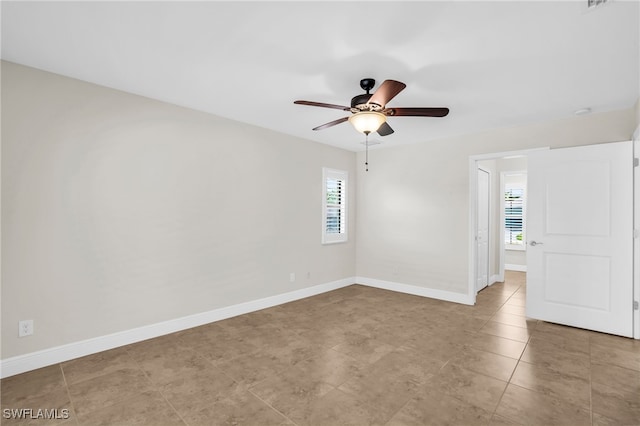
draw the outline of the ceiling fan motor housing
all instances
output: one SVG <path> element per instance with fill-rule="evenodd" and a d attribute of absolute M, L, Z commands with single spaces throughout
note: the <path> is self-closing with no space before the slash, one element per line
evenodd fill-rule
<path fill-rule="evenodd" d="M 351 99 L 351 112 L 356 113 L 362 111 L 378 111 L 382 110 L 382 106 L 377 104 L 367 104 L 372 95 L 368 92 L 374 87 L 375 83 L 375 79 L 371 78 L 365 78 L 360 80 L 360 87 L 368 93 L 355 96 Z"/>
<path fill-rule="evenodd" d="M 371 98 L 372 94 L 362 94 L 356 96 L 352 98 L 351 102 L 351 106 L 352 110 L 356 109 L 356 110 L 360 111 L 369 109 L 368 108 L 367 103 L 370 98 Z"/>

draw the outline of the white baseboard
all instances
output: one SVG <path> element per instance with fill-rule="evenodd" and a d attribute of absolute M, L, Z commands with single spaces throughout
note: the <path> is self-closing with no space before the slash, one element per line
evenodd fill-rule
<path fill-rule="evenodd" d="M 526 272 L 527 268 L 526 265 L 512 264 L 505 264 L 504 266 L 505 270 L 517 271 L 522 272 Z"/>
<path fill-rule="evenodd" d="M 85 340 L 43 350 L 9 358 L 0 361 L 0 377 L 4 378 L 43 367 L 122 346 L 225 319 L 275 306 L 352 285 L 356 282 L 354 277 L 347 278 L 294 291 L 192 315 Z"/>
<path fill-rule="evenodd" d="M 437 299 L 469 305 L 473 305 L 474 301 L 468 294 L 458 293 L 442 290 L 434 289 L 399 283 L 358 276 L 356 278 L 356 282 L 363 285 L 409 294 Z"/>
<path fill-rule="evenodd" d="M 489 277 L 488 285 L 490 286 L 498 282 L 502 282 L 505 280 L 500 280 L 500 278 L 499 274 L 496 274 Z"/>

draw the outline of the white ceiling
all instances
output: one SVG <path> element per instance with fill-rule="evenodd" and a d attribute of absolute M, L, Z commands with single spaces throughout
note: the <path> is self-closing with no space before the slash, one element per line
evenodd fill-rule
<path fill-rule="evenodd" d="M 388 122 L 397 132 L 384 138 L 375 135 L 380 147 L 421 142 L 495 128 L 570 117 L 578 108 L 590 107 L 594 113 L 632 107 L 640 95 L 640 2 L 614 0 L 594 10 L 586 10 L 586 0 L 545 2 L 199 2 L 2 2 L 2 59 L 203 111 L 351 150 L 361 150 L 364 138 L 347 123 L 317 132 L 311 128 L 346 115 L 343 111 L 294 105 L 296 99 L 348 105 L 352 96 L 360 94 L 359 79 L 366 77 L 401 80 L 408 86 L 388 106 L 447 106 L 451 111 L 447 118 L 391 117 Z"/>

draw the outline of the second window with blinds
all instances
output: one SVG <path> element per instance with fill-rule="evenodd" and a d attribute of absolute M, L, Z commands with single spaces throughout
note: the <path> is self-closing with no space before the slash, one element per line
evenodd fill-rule
<path fill-rule="evenodd" d="M 346 242 L 348 237 L 347 230 L 348 217 L 347 214 L 347 201 L 348 173 L 344 171 L 326 168 L 323 168 L 323 187 L 322 226 L 322 244 L 328 244 Z"/>
<path fill-rule="evenodd" d="M 509 173 L 504 175 L 504 241 L 506 250 L 523 250 L 526 248 L 525 225 L 526 201 L 526 173 Z"/>

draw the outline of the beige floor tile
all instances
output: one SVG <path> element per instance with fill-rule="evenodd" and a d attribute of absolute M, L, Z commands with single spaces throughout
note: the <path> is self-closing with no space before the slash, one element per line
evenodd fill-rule
<path fill-rule="evenodd" d="M 576 348 L 580 347 L 587 351 L 590 339 L 593 332 L 573 327 L 550 323 L 548 322 L 540 321 L 533 333 L 533 337 L 552 341 L 563 346 L 570 346 Z"/>
<path fill-rule="evenodd" d="M 446 331 L 441 334 L 421 334 L 407 340 L 403 346 L 411 348 L 422 354 L 426 357 L 433 359 L 437 359 L 445 362 L 460 353 L 465 347 L 463 342 L 468 342 L 468 332 L 460 332 L 458 336 L 452 335 L 448 337 Z"/>
<path fill-rule="evenodd" d="M 474 333 L 469 335 L 466 345 L 477 349 L 516 359 L 520 358 L 526 346 L 526 343 L 491 335 L 484 333 Z"/>
<path fill-rule="evenodd" d="M 596 364 L 592 364 L 591 375 L 592 386 L 595 388 L 600 388 L 604 391 L 605 387 L 609 389 L 612 396 L 623 398 L 636 397 L 640 402 L 640 372 L 635 370 L 630 370 L 616 365 L 604 364 Z"/>
<path fill-rule="evenodd" d="M 611 335 L 609 334 L 594 332 L 590 334 L 590 339 L 591 343 L 608 347 L 631 351 L 640 351 L 640 340 L 624 337 Z"/>
<path fill-rule="evenodd" d="M 66 388 L 62 387 L 54 390 L 48 393 L 39 393 L 25 398 L 18 401 L 5 401 L 3 394 L 2 397 L 2 415 L 0 423 L 4 425 L 66 425 L 68 421 L 75 422 L 75 413 L 71 405 L 69 396 Z"/>
<path fill-rule="evenodd" d="M 394 346 L 388 344 L 365 336 L 357 333 L 347 333 L 345 337 L 345 341 L 333 347 L 334 350 L 350 356 L 367 364 L 375 362 L 394 349 Z"/>
<path fill-rule="evenodd" d="M 120 370 L 106 374 L 74 384 L 69 385 L 69 394 L 76 413 L 79 417 L 102 408 L 113 405 L 138 396 L 143 393 L 151 391 L 152 387 L 151 383 L 142 371 L 130 369 L 128 370 Z"/>
<path fill-rule="evenodd" d="M 588 410 L 556 398 L 511 384 L 509 384 L 500 402 L 495 414 L 517 422 L 523 420 L 525 424 L 532 425 L 570 425 L 575 426 L 591 424 L 591 417 Z"/>
<path fill-rule="evenodd" d="M 515 326 L 532 330 L 536 328 L 539 321 L 517 315 L 504 312 L 498 312 L 491 317 L 491 321 L 509 325 Z"/>
<path fill-rule="evenodd" d="M 476 313 L 473 313 L 469 315 L 456 315 L 451 318 L 446 320 L 446 328 L 454 328 L 456 332 L 465 331 L 465 330 L 474 332 L 480 330 L 488 322 L 491 317 L 490 315 L 484 315 Z"/>
<path fill-rule="evenodd" d="M 244 355 L 240 355 L 233 359 L 219 362 L 216 366 L 222 371 L 234 380 L 247 386 L 251 385 L 272 376 L 276 375 L 291 367 L 288 363 L 279 359 L 271 354 L 257 352 L 252 354 Z"/>
<path fill-rule="evenodd" d="M 348 380 L 362 375 L 364 368 L 367 364 L 332 349 L 319 351 L 319 352 L 310 357 L 295 366 L 302 370 L 305 376 L 325 382 L 335 387 L 339 386 Z"/>
<path fill-rule="evenodd" d="M 187 416 L 197 412 L 207 407 L 228 395 L 237 392 L 238 388 L 243 388 L 225 374 L 218 370 L 210 370 L 202 374 L 194 376 L 180 378 L 174 381 L 158 387 L 163 396 L 168 400 L 181 416 Z"/>
<path fill-rule="evenodd" d="M 409 348 L 398 348 L 367 368 L 360 377 L 354 378 L 343 383 L 338 389 L 353 396 L 358 400 L 364 403 L 374 402 L 377 410 L 384 417 L 389 418 L 411 399 L 422 385 L 428 381 L 443 365 L 441 361 L 425 358 L 419 353 Z"/>
<path fill-rule="evenodd" d="M 345 393 L 337 389 L 331 391 L 311 404 L 303 408 L 292 413 L 289 417 L 296 424 L 302 426 L 359 425 L 383 425 L 389 420 L 382 415 L 375 408 L 361 402 L 353 396 Z"/>
<path fill-rule="evenodd" d="M 139 367 L 125 348 L 119 348 L 110 350 L 87 356 L 67 362 L 61 364 L 67 384 L 71 384 L 96 377 L 111 372 L 124 369 L 137 369 Z"/>
<path fill-rule="evenodd" d="M 610 387 L 606 386 L 600 386 L 594 385 L 592 392 L 592 409 L 594 414 L 598 414 L 602 416 L 613 420 L 623 425 L 636 425 L 640 424 L 640 396 L 636 395 L 626 399 L 622 399 L 615 396 Z"/>
<path fill-rule="evenodd" d="M 330 348 L 330 347 L 305 341 L 298 338 L 299 339 L 289 341 L 280 345 L 276 345 L 270 344 L 263 347 L 262 352 L 274 357 L 290 366 L 295 366 L 307 359 L 312 357 L 316 354 Z"/>
<path fill-rule="evenodd" d="M 524 306 L 504 305 L 495 313 L 505 313 L 519 316 L 526 317 L 526 309 Z"/>
<path fill-rule="evenodd" d="M 522 298 L 511 298 L 504 304 L 510 306 L 515 306 L 526 307 L 526 303 L 524 299 Z"/>
<path fill-rule="evenodd" d="M 640 372 L 640 348 L 628 350 L 618 347 L 599 345 L 601 344 L 591 344 L 591 360 L 595 363 L 608 363 Z"/>
<path fill-rule="evenodd" d="M 431 425 L 435 426 L 458 425 L 487 425 L 492 413 L 479 407 L 476 407 L 444 394 L 431 390 L 425 392 L 411 400 L 395 414 L 387 424 L 388 426 L 399 425 Z"/>
<path fill-rule="evenodd" d="M 209 327 L 207 328 L 199 327 L 194 331 L 180 337 L 182 348 L 189 348 L 203 357 L 215 363 L 220 361 L 232 359 L 240 354 L 250 354 L 261 350 L 253 344 L 245 340 L 240 336 L 221 327 Z"/>
<path fill-rule="evenodd" d="M 16 404 L 28 398 L 39 395 L 46 394 L 59 390 L 66 390 L 63 374 L 60 365 L 54 365 L 42 368 L 3 379 L 0 384 L 2 400 L 2 404 Z"/>
<path fill-rule="evenodd" d="M 189 426 L 231 425 L 261 426 L 282 425 L 292 425 L 291 421 L 249 392 L 250 391 L 238 389 L 237 391 L 227 395 L 199 411 L 185 414 L 182 416 Z"/>
<path fill-rule="evenodd" d="M 446 364 L 426 385 L 427 388 L 436 392 L 442 392 L 447 394 L 471 405 L 477 406 L 489 411 L 493 411 L 497 405 L 508 383 L 488 376 L 467 370 L 451 364 Z"/>
<path fill-rule="evenodd" d="M 158 392 L 149 391 L 135 397 L 127 399 L 117 404 L 98 409 L 92 412 L 78 417 L 78 424 L 81 426 L 85 425 L 98 426 L 125 425 L 136 425 L 143 426 L 147 425 L 180 426 L 186 425 L 173 409 Z"/>
<path fill-rule="evenodd" d="M 588 353 L 582 352 L 582 347 L 573 347 L 564 345 L 548 340 L 541 340 L 533 337 L 528 344 L 522 355 L 521 360 L 533 364 L 540 364 L 550 369 L 559 373 L 587 379 L 590 377 L 590 358 Z"/>
<path fill-rule="evenodd" d="M 529 340 L 530 334 L 529 330 L 525 328 L 518 327 L 510 325 L 500 323 L 493 321 L 488 321 L 480 330 L 480 332 L 501 337 L 519 341 L 525 343 Z"/>
<path fill-rule="evenodd" d="M 468 348 L 450 361 L 450 363 L 474 372 L 486 375 L 503 381 L 508 382 L 515 369 L 518 360 L 493 353 L 472 348 Z"/>
<path fill-rule="evenodd" d="M 592 369 L 592 390 L 593 412 L 620 422 L 628 422 L 632 425 L 635 420 L 640 425 L 640 372 L 635 370 L 631 370 L 614 365 L 604 364 L 593 364 Z"/>
<path fill-rule="evenodd" d="M 512 378 L 511 383 L 527 389 L 539 392 L 554 398 L 560 399 L 575 405 L 580 406 L 588 410 L 590 409 L 590 403 L 591 387 L 588 378 L 581 378 L 565 374 L 551 369 L 542 364 L 532 364 L 520 361 Z"/>
<path fill-rule="evenodd" d="M 592 416 L 592 425 L 595 426 L 620 426 L 620 422 L 616 420 L 607 417 L 593 411 Z"/>
<path fill-rule="evenodd" d="M 303 370 L 297 367 L 293 367 L 278 375 L 270 377 L 250 387 L 250 391 L 259 398 L 286 416 L 299 412 L 314 403 L 329 392 L 335 389 L 333 386 L 316 378 L 305 375 Z"/>
<path fill-rule="evenodd" d="M 138 356 L 138 362 L 140 367 L 153 383 L 158 384 L 164 384 L 182 377 L 186 377 L 201 374 L 206 371 L 214 368 L 212 363 L 199 355 L 195 352 L 189 349 L 182 349 L 178 347 L 171 347 L 160 353 L 156 352 L 149 353 L 147 356 Z"/>
<path fill-rule="evenodd" d="M 518 422 L 514 421 L 501 416 L 496 414 L 494 414 L 489 422 L 489 426 L 518 426 L 523 425 L 526 423 Z M 526 419 L 523 419 L 524 422 L 526 422 Z"/>

